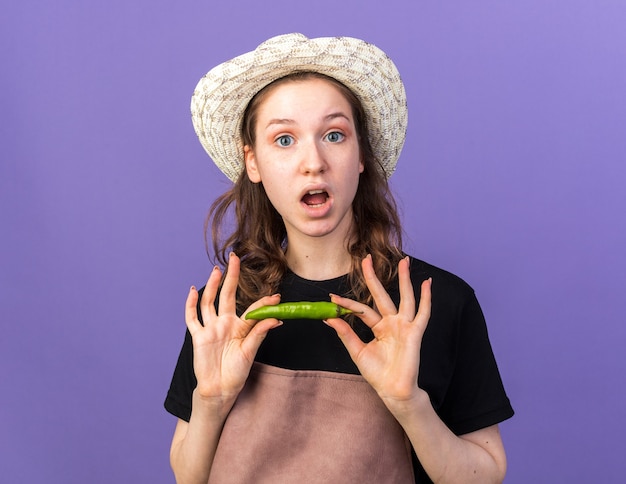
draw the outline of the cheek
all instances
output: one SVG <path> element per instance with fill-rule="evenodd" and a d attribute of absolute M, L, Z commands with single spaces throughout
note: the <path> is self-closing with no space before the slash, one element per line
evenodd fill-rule
<path fill-rule="evenodd" d="M 360 176 L 361 170 L 355 170 L 348 176 L 346 176 L 341 184 L 340 190 L 347 203 L 353 203 L 360 184 Z"/>
<path fill-rule="evenodd" d="M 293 201 L 289 201 L 282 191 L 275 190 L 272 188 L 266 188 L 265 190 L 267 198 L 272 206 L 279 216 L 283 221 L 291 219 L 291 215 L 294 211 Z"/>
<path fill-rule="evenodd" d="M 358 190 L 359 186 L 360 177 L 357 177 L 356 181 L 355 181 L 351 187 L 351 198 L 353 204 L 354 200 L 354 199 Z"/>
<path fill-rule="evenodd" d="M 265 177 L 262 182 L 264 190 L 270 202 L 278 212 L 282 214 L 288 197 L 287 189 L 288 185 L 286 185 L 284 180 L 277 179 L 274 177 Z"/>

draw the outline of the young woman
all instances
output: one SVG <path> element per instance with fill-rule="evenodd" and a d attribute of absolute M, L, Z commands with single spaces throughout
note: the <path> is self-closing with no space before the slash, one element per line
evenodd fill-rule
<path fill-rule="evenodd" d="M 497 424 L 513 415 L 492 353 L 482 312 L 471 288 L 458 277 L 402 253 L 400 221 L 387 184 L 402 148 L 406 131 L 406 104 L 403 86 L 394 64 L 376 46 L 351 38 L 308 39 L 298 33 L 272 38 L 253 51 L 216 67 L 201 80 L 192 100 L 193 124 L 204 147 L 235 186 L 215 202 L 212 211 L 213 249 L 226 274 L 216 265 L 202 291 L 191 288 L 186 302 L 186 336 L 165 405 L 178 419 L 171 447 L 171 463 L 178 482 L 243 483 L 317 483 L 502 482 L 506 469 L 506 457 Z M 350 317 L 321 320 L 247 319 L 250 310 L 289 301 L 331 301 L 354 312 Z M 230 214 L 237 222 L 232 234 L 222 233 Z"/>

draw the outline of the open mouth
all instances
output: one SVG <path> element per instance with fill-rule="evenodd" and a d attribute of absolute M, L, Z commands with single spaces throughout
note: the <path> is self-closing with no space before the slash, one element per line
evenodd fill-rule
<path fill-rule="evenodd" d="M 313 190 L 306 193 L 302 198 L 302 202 L 306 204 L 307 206 L 312 207 L 316 207 L 324 205 L 329 197 L 327 192 L 323 190 Z"/>

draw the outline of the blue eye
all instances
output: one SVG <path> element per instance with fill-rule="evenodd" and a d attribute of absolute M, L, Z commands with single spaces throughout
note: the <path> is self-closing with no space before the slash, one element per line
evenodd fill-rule
<path fill-rule="evenodd" d="M 328 141 L 332 143 L 336 143 L 342 141 L 345 137 L 342 133 L 338 132 L 330 132 L 326 137 Z"/>
<path fill-rule="evenodd" d="M 283 135 L 279 137 L 278 137 L 276 141 L 279 145 L 283 147 L 287 147 L 291 145 L 293 143 L 293 139 L 291 136 L 287 135 Z"/>

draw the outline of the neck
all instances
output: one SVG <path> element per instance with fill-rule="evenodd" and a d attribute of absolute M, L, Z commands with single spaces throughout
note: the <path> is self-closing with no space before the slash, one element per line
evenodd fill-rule
<path fill-rule="evenodd" d="M 291 270 L 299 276 L 311 280 L 327 280 L 341 276 L 349 272 L 351 267 L 351 258 L 346 247 L 345 240 L 340 241 L 340 243 L 331 243 L 323 237 L 313 239 L 309 239 L 305 241 L 296 241 L 288 240 L 286 256 L 288 265 Z"/>

